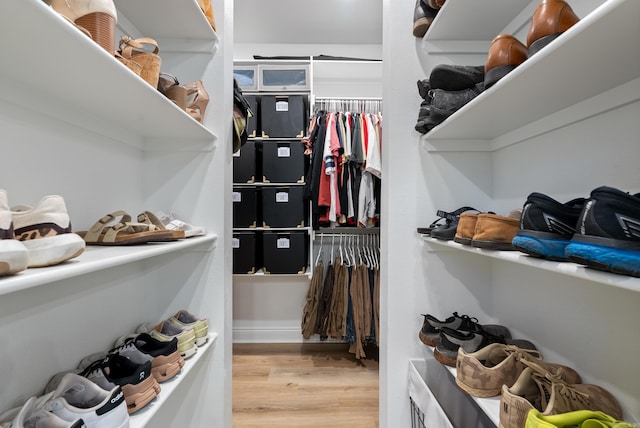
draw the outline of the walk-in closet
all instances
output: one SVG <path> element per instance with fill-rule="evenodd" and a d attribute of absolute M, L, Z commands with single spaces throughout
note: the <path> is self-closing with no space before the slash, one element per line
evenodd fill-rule
<path fill-rule="evenodd" d="M 640 0 L 48 0 L 4 0 L 0 2 L 0 256 L 0 428 L 13 427 L 162 428 L 320 427 L 325 428 L 525 428 L 523 418 L 544 418 L 550 402 L 607 404 L 626 428 L 640 426 L 639 328 L 640 324 L 640 168 Z M 430 236 L 432 228 L 450 229 L 469 213 L 510 219 L 511 231 L 540 241 L 539 253 L 473 245 L 473 238 Z M 543 213 L 551 235 L 525 227 L 529 195 L 546 194 L 568 210 L 580 207 L 571 226 Z M 508 354 L 524 375 L 518 385 L 485 388 L 492 380 L 464 383 Z M 505 342 L 500 352 L 476 355 L 478 372 L 462 366 L 472 359 L 462 346 L 478 324 L 493 328 L 479 335 Z M 462 66 L 475 81 L 458 92 L 433 86 L 432 72 L 442 66 Z M 250 106 L 246 143 L 237 151 L 234 146 L 234 80 Z M 469 328 L 464 335 L 429 322 L 451 318 Z M 619 206 L 597 195 L 602 187 L 618 189 Z M 543 22 L 555 27 L 542 36 L 531 28 Z M 557 238 L 561 228 L 576 240 Z M 486 85 L 487 69 L 498 79 Z M 158 356 L 142 344 L 156 343 Z M 585 252 L 569 255 L 572 243 Z M 563 251 L 551 255 L 549 241 Z M 493 49 L 507 39 L 509 48 Z"/>

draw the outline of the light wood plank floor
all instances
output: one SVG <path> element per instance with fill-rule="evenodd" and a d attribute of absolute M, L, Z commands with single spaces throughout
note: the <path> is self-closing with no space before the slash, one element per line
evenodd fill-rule
<path fill-rule="evenodd" d="M 377 351 L 372 347 L 366 347 L 367 359 L 358 361 L 348 351 L 348 345 L 333 343 L 313 344 L 233 344 L 233 428 L 253 427 L 266 428 L 304 427 L 325 428 L 378 428 L 378 370 Z"/>

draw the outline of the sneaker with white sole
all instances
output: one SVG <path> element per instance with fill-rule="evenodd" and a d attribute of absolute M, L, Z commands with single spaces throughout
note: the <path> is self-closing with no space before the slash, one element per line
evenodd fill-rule
<path fill-rule="evenodd" d="M 79 419 L 82 419 L 87 428 L 129 428 L 129 417 L 123 391 L 119 386 L 106 390 L 86 378 L 73 373 L 66 373 L 60 380 L 56 388 L 42 396 L 37 398 L 33 406 L 33 410 L 50 412 L 62 419 L 69 422 L 75 422 Z M 0 416 L 0 421 L 13 421 L 24 406 L 7 411 Z"/>
<path fill-rule="evenodd" d="M 178 350 L 183 358 L 187 359 L 193 356 L 197 351 L 195 330 L 191 327 L 180 327 L 165 320 L 155 326 L 149 323 L 143 323 L 136 329 L 136 333 L 148 333 L 153 337 L 162 341 L 170 341 L 177 337 L 178 343 Z"/>
<path fill-rule="evenodd" d="M 56 195 L 50 195 L 42 198 L 36 207 L 18 205 L 11 208 L 12 217 L 16 239 L 22 242 L 29 252 L 29 267 L 41 267 L 55 265 L 76 257 L 83 253 L 85 246 L 84 240 L 76 234 L 72 233 L 70 220 L 63 197 Z"/>
<path fill-rule="evenodd" d="M 115 386 L 121 386 L 127 405 L 127 409 L 130 414 L 135 412 L 141 409 L 155 399 L 161 390 L 160 386 L 151 374 L 151 361 L 142 364 L 138 364 L 119 354 L 109 354 L 103 359 L 94 362 L 85 368 L 80 374 L 105 389 L 109 389 Z"/>
<path fill-rule="evenodd" d="M 18 414 L 12 421 L 0 421 L 0 428 L 84 428 L 87 426 L 81 418 L 71 422 L 67 421 L 48 411 L 41 409 L 36 409 L 37 397 L 32 397 L 23 405 Z"/>
<path fill-rule="evenodd" d="M 142 333 L 131 337 L 124 337 L 115 342 L 115 347 L 110 350 L 92 354 L 82 359 L 78 367 L 83 370 L 95 361 L 106 358 L 107 355 L 116 353 L 128 358 L 135 363 L 142 364 L 151 361 L 151 373 L 157 382 L 164 382 L 176 376 L 181 370 L 185 363 L 177 348 L 178 343 L 177 338 L 167 342 L 152 337 L 147 333 Z"/>
<path fill-rule="evenodd" d="M 6 190 L 0 189 L 0 276 L 12 275 L 27 269 L 29 262 L 29 253 L 26 247 L 19 241 L 15 239 L 14 226 L 11 213 L 9 208 Z"/>
<path fill-rule="evenodd" d="M 194 331 L 196 339 L 196 346 L 202 346 L 209 340 L 208 331 L 208 320 L 205 318 L 200 318 L 190 313 L 186 310 L 181 310 L 172 317 L 168 319 L 169 322 L 183 329 L 191 327 Z"/>

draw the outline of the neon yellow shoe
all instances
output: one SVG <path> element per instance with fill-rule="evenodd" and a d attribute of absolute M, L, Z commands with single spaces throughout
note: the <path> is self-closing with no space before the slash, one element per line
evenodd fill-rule
<path fill-rule="evenodd" d="M 537 410 L 533 409 L 529 411 L 524 428 L 639 428 L 636 426 L 623 421 L 619 421 L 603 412 L 599 411 L 585 410 L 580 410 L 548 416 L 541 415 L 543 414 Z"/>

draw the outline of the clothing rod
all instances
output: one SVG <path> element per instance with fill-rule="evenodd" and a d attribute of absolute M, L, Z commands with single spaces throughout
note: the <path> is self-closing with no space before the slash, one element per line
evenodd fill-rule
<path fill-rule="evenodd" d="M 382 97 L 315 97 L 315 100 L 325 101 L 352 101 L 350 100 L 357 101 L 382 101 Z"/>

